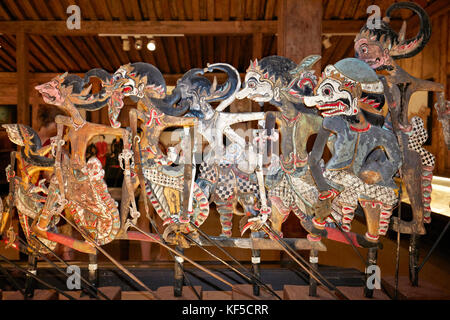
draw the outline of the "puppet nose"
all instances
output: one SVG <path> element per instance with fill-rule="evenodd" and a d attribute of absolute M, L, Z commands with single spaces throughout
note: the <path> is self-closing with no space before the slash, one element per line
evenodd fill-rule
<path fill-rule="evenodd" d="M 247 97 L 249 89 L 248 88 L 247 86 L 246 88 L 244 88 L 237 93 L 236 96 L 237 99 L 242 99 Z"/>
<path fill-rule="evenodd" d="M 316 105 L 317 103 L 317 102 L 315 97 L 310 97 L 304 96 L 306 97 L 303 97 L 304 104 L 309 107 L 312 107 Z"/>

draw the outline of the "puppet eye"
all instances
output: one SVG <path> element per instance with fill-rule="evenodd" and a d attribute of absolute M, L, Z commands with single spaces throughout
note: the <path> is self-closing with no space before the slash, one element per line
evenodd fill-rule
<path fill-rule="evenodd" d="M 322 95 L 327 96 L 332 96 L 332 88 L 329 87 L 331 86 L 325 86 L 322 90 Z"/>
<path fill-rule="evenodd" d="M 254 81 L 249 81 L 248 83 L 248 87 L 253 89 L 256 88 L 256 82 Z"/>
<path fill-rule="evenodd" d="M 118 73 L 115 73 L 113 77 L 114 81 L 117 81 L 121 79 L 122 78 L 123 78 L 122 74 Z"/>

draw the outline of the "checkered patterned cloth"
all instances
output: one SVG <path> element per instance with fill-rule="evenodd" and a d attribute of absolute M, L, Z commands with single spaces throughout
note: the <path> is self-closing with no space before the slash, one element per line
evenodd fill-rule
<path fill-rule="evenodd" d="M 233 196 L 236 189 L 236 182 L 235 178 L 234 173 L 230 170 L 227 172 L 223 170 L 219 170 L 222 171 L 218 173 L 218 180 L 215 191 L 216 195 L 223 201 L 227 200 L 232 196 Z"/>
<path fill-rule="evenodd" d="M 416 116 L 411 119 L 412 129 L 412 133 L 408 141 L 408 148 L 411 150 L 416 152 L 420 154 L 423 166 L 434 167 L 435 159 L 434 155 L 429 152 L 422 147 L 425 142 L 428 138 L 428 134 L 424 127 L 423 120 L 419 117 Z"/>
<path fill-rule="evenodd" d="M 380 201 L 385 204 L 392 206 L 396 204 L 398 199 L 395 193 L 394 189 L 387 187 L 374 184 L 368 184 L 364 182 L 356 176 L 344 170 L 326 170 L 324 173 L 324 177 L 337 184 L 342 185 L 344 189 L 335 200 L 342 203 L 346 203 L 357 206 L 359 197 Z"/>
<path fill-rule="evenodd" d="M 199 172 L 199 178 L 205 180 L 215 183 L 217 180 L 217 174 L 216 167 L 213 165 L 208 164 L 204 162 L 200 165 Z"/>
<path fill-rule="evenodd" d="M 255 194 L 259 195 L 259 189 L 257 184 L 250 181 L 250 178 L 244 177 L 238 175 L 236 176 L 237 184 L 237 188 L 239 193 L 248 193 Z"/>

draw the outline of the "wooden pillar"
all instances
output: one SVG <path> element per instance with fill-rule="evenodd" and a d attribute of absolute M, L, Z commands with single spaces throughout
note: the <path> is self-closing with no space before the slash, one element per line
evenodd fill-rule
<path fill-rule="evenodd" d="M 439 67 L 439 82 L 443 84 L 445 89 L 447 87 L 446 95 L 446 99 L 449 100 L 450 96 L 448 89 L 448 85 L 449 69 L 445 67 L 450 60 L 449 52 L 450 48 L 450 38 L 447 31 L 446 33 L 444 30 L 449 30 L 450 25 L 449 21 L 450 15 L 450 10 L 448 15 L 442 15 L 439 19 L 439 23 L 441 28 L 441 36 L 440 43 L 442 44 L 439 48 L 440 56 Z M 439 143 L 441 147 L 438 149 L 438 153 L 436 155 L 436 163 L 435 167 L 437 168 L 436 173 L 443 175 L 447 175 L 450 171 L 450 161 L 448 160 L 450 155 L 450 151 L 446 147 L 445 141 L 443 137 L 442 130 L 442 126 L 440 121 L 436 121 L 436 125 L 439 129 L 438 133 L 440 136 Z"/>
<path fill-rule="evenodd" d="M 298 63 L 307 56 L 313 54 L 317 54 L 321 55 L 322 51 L 322 21 L 323 9 L 321 0 L 280 0 L 278 20 L 278 32 L 277 45 L 278 55 L 287 57 Z M 315 66 L 316 74 L 320 71 L 320 60 Z"/>
<path fill-rule="evenodd" d="M 30 97 L 29 97 L 31 105 L 32 114 L 31 115 L 31 125 L 34 130 L 37 131 L 40 129 L 40 122 L 38 118 L 38 112 L 40 107 L 40 103 L 42 100 L 39 93 L 33 88 L 38 84 L 34 83 L 31 83 L 29 88 L 30 92 Z"/>
<path fill-rule="evenodd" d="M 277 54 L 293 60 L 297 64 L 309 55 L 315 54 L 322 55 L 322 17 L 323 13 L 322 0 L 279 0 L 278 24 L 277 43 Z M 297 217 L 291 214 L 283 224 L 282 231 L 285 237 L 306 237 L 306 232 L 299 225 Z M 316 75 L 320 75 L 321 69 L 320 60 L 315 64 L 314 70 L 316 71 Z M 281 260 L 290 259 L 282 252 Z"/>
<path fill-rule="evenodd" d="M 103 109 L 106 109 L 106 113 L 107 113 L 107 109 L 106 107 L 102 108 L 102 109 L 94 111 L 90 111 L 86 112 L 86 116 L 88 116 L 89 121 L 95 123 L 102 124 L 106 124 L 102 121 L 104 114 L 105 116 Z M 91 92 L 95 94 L 96 93 L 98 93 L 101 89 L 101 85 L 100 81 L 94 78 L 94 79 L 91 78 L 90 84 L 92 85 Z"/>
<path fill-rule="evenodd" d="M 253 35 L 252 40 L 252 59 L 256 59 L 254 58 L 260 59 L 262 58 L 263 50 L 263 34 L 261 33 L 257 33 Z"/>
<path fill-rule="evenodd" d="M 252 60 L 256 59 L 260 60 L 259 59 L 263 58 L 263 34 L 261 33 L 257 33 L 253 35 L 252 40 Z M 258 103 L 250 100 L 248 100 L 250 104 L 250 111 L 258 112 L 262 109 Z M 252 127 L 249 124 L 249 128 Z M 254 129 L 257 126 L 253 126 Z"/>
<path fill-rule="evenodd" d="M 28 49 L 28 35 L 22 32 L 16 35 L 16 55 L 17 77 L 17 122 L 22 124 L 31 125 L 31 118 L 30 116 L 31 112 L 29 102 L 29 72 Z"/>
<path fill-rule="evenodd" d="M 235 100 L 230 106 L 230 112 L 258 112 L 262 111 L 260 105 L 254 102 L 249 99 L 244 99 L 242 100 Z M 252 60 L 257 59 L 261 59 L 263 50 L 263 33 L 255 33 L 252 38 Z M 256 124 L 246 123 L 241 123 L 231 126 L 235 130 L 241 130 L 245 131 L 249 129 L 256 129 Z M 246 79 L 241 79 L 242 82 Z"/>

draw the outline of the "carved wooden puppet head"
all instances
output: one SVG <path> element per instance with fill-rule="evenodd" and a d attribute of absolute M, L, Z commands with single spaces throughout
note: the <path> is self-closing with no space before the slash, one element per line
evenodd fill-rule
<path fill-rule="evenodd" d="M 348 58 L 340 61 L 334 65 L 328 65 L 325 69 L 314 92 L 313 96 L 303 98 L 305 105 L 310 107 L 316 106 L 321 113 L 323 117 L 330 117 L 342 115 L 351 117 L 356 116 L 362 111 L 366 117 L 370 114 L 382 116 L 384 103 L 383 86 L 374 71 L 365 63 L 360 60 L 353 58 Z"/>
<path fill-rule="evenodd" d="M 68 73 L 57 76 L 48 82 L 37 86 L 34 88 L 42 95 L 44 102 L 51 105 L 62 106 L 65 100 L 66 96 L 72 92 L 71 88 L 62 87 L 62 83 L 63 83 Z"/>
<path fill-rule="evenodd" d="M 216 111 L 221 112 L 233 102 L 237 92 L 240 88 L 241 83 L 239 73 L 233 66 L 225 63 L 208 64 L 208 67 L 201 69 L 200 68 L 192 69 L 185 73 L 182 78 L 178 80 L 177 87 L 180 91 L 181 95 L 181 99 L 179 103 L 181 107 L 189 109 L 189 116 L 193 116 L 202 119 L 209 119 L 213 117 Z M 218 84 L 215 76 L 212 82 L 203 75 L 207 72 L 211 72 L 217 70 L 227 73 L 228 78 L 224 83 Z M 220 103 L 214 110 L 210 103 L 220 101 Z"/>
<path fill-rule="evenodd" d="M 65 73 L 56 77 L 50 81 L 41 85 L 35 87 L 43 97 L 44 101 L 48 104 L 54 105 L 69 113 L 74 110 L 73 107 L 80 109 L 85 109 L 90 111 L 94 111 L 102 108 L 109 102 L 110 98 L 109 92 L 103 87 L 98 93 L 94 94 L 91 93 L 91 85 L 88 84 L 91 77 L 98 77 L 103 82 L 108 80 L 108 76 L 107 72 L 101 69 L 92 69 L 86 73 L 85 78 L 80 78 L 79 76 Z"/>
<path fill-rule="evenodd" d="M 251 62 L 249 68 L 247 69 L 243 89 L 237 93 L 236 98 L 241 99 L 247 98 L 260 103 L 268 102 L 275 105 L 281 105 L 282 96 L 281 95 L 281 89 L 291 83 L 292 77 L 288 72 L 298 66 L 291 60 L 287 58 L 279 56 L 269 56 L 258 61 L 257 59 Z"/>
<path fill-rule="evenodd" d="M 296 103 L 303 103 L 302 97 L 306 96 L 310 96 L 314 94 L 314 90 L 317 84 L 318 80 L 314 70 L 312 70 L 312 66 L 321 58 L 319 55 L 310 55 L 302 60 L 298 66 L 289 72 L 292 77 L 292 79 L 289 84 L 285 87 L 281 89 L 282 93 L 286 96 L 289 101 Z"/>
<path fill-rule="evenodd" d="M 386 16 L 380 22 L 379 28 L 365 24 L 355 39 L 355 57 L 364 61 L 376 70 L 392 70 L 395 66 L 393 59 L 409 58 L 415 55 L 422 50 L 430 38 L 431 34 L 431 28 L 428 15 L 420 6 L 412 2 L 395 3 L 388 8 L 386 12 Z M 417 14 L 420 20 L 420 29 L 417 35 L 411 39 L 405 39 L 406 27 L 406 22 L 404 22 L 398 35 L 389 25 L 390 18 L 392 11 L 397 9 L 407 9 L 411 10 Z"/>
<path fill-rule="evenodd" d="M 109 117 L 112 126 L 121 125 L 117 121 L 120 111 L 123 106 L 123 98 L 128 96 L 136 102 L 141 101 L 142 103 L 138 105 L 145 109 L 144 112 L 150 112 L 150 108 L 153 107 L 166 114 L 173 116 L 180 116 L 186 112 L 186 108 L 181 110 L 174 105 L 180 100 L 180 94 L 178 89 L 174 89 L 172 94 L 168 95 L 165 81 L 163 75 L 157 68 L 150 64 L 141 62 L 123 65 L 115 72 L 111 81 L 112 91 L 112 100 L 109 106 Z"/>

